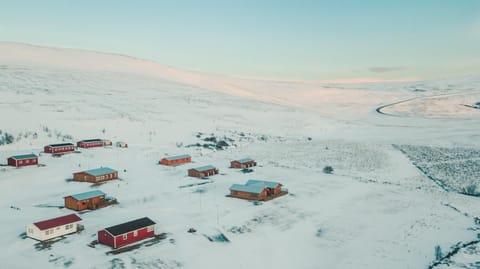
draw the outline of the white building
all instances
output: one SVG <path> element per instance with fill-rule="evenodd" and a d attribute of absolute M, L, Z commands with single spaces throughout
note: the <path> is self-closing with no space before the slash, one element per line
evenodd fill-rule
<path fill-rule="evenodd" d="M 72 214 L 64 216 L 55 218 L 34 223 L 27 226 L 27 236 L 36 240 L 43 241 L 64 235 L 73 233 L 77 232 L 78 228 L 78 224 L 82 219 L 75 214 Z"/>

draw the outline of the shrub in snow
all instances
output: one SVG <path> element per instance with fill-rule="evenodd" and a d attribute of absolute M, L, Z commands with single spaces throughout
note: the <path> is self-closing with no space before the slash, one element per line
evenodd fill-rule
<path fill-rule="evenodd" d="M 9 144 L 13 143 L 15 140 L 14 136 L 6 132 L 2 135 L 4 136 L 0 136 L 0 145 Z"/>
<path fill-rule="evenodd" d="M 443 254 L 440 246 L 438 245 L 436 245 L 435 248 L 435 258 L 438 262 L 439 261 L 443 258 Z"/>
<path fill-rule="evenodd" d="M 332 174 L 333 172 L 333 168 L 330 166 L 326 166 L 323 168 L 323 172 L 327 174 Z"/>
<path fill-rule="evenodd" d="M 465 194 L 475 196 L 480 195 L 480 193 L 477 192 L 477 186 L 476 184 L 472 184 L 470 185 L 469 185 L 463 188 L 463 191 Z"/>

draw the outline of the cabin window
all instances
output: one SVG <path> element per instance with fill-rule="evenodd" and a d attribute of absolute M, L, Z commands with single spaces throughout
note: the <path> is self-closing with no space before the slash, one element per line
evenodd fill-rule
<path fill-rule="evenodd" d="M 33 229 L 29 228 L 28 231 L 29 234 L 33 234 Z"/>
<path fill-rule="evenodd" d="M 20 160 L 19 163 L 20 164 L 22 164 L 24 162 Z"/>
<path fill-rule="evenodd" d="M 238 191 L 232 191 L 232 194 L 237 195 L 238 193 Z"/>
<path fill-rule="evenodd" d="M 138 236 L 138 232 L 136 229 L 133 233 L 134 238 L 135 237 Z"/>
<path fill-rule="evenodd" d="M 29 162 L 28 158 L 25 162 L 26 162 L 27 165 Z"/>
<path fill-rule="evenodd" d="M 251 192 L 250 197 L 258 197 L 258 194 L 256 193 L 252 193 Z"/>
<path fill-rule="evenodd" d="M 124 234 L 123 236 L 123 240 L 127 240 L 127 234 Z"/>
<path fill-rule="evenodd" d="M 150 226 L 148 226 L 147 231 L 148 232 L 152 232 L 154 230 L 154 226 L 152 225 Z"/>

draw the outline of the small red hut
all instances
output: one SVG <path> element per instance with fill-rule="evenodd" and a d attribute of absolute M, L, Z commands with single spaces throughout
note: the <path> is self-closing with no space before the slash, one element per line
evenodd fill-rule
<path fill-rule="evenodd" d="M 106 200 L 106 194 L 99 190 L 94 190 L 88 192 L 76 194 L 64 197 L 64 203 L 65 207 L 73 210 L 80 211 L 87 210 L 87 209 L 91 210 L 95 210 L 102 207 L 109 205 Z"/>
<path fill-rule="evenodd" d="M 252 159 L 250 158 L 242 158 L 244 159 L 235 160 L 231 161 L 231 168 L 236 168 L 243 169 L 255 166 L 258 164 Z"/>
<path fill-rule="evenodd" d="M 75 150 L 74 145 L 75 144 L 69 143 L 64 143 L 60 144 L 51 144 L 44 147 L 44 152 L 47 153 L 57 154 L 61 153 L 72 152 Z"/>
<path fill-rule="evenodd" d="M 110 227 L 100 231 L 99 230 L 97 234 L 99 243 L 110 246 L 114 248 L 118 248 L 123 246 L 129 244 L 139 241 L 146 238 L 153 237 L 155 234 L 155 224 L 157 224 L 147 217 L 142 218 L 131 221 L 121 224 Z"/>
<path fill-rule="evenodd" d="M 205 166 L 189 169 L 188 172 L 188 176 L 193 177 L 198 177 L 200 178 L 215 175 L 219 173 L 219 170 L 213 166 L 211 165 L 207 165 Z"/>
<path fill-rule="evenodd" d="M 238 184 L 233 184 L 230 188 L 230 197 L 240 198 L 243 199 L 261 201 L 266 201 L 286 194 L 289 192 L 285 189 L 282 189 L 283 184 L 276 182 L 267 181 L 259 180 L 255 180 L 251 179 L 253 180 L 248 180 L 246 184 L 242 185 Z"/>
<path fill-rule="evenodd" d="M 183 164 L 191 162 L 191 156 L 186 154 L 185 155 L 171 156 L 165 157 L 161 159 L 159 163 L 163 165 L 172 166 L 180 165 Z"/>
<path fill-rule="evenodd" d="M 118 179 L 118 171 L 107 167 L 100 167 L 102 168 L 93 169 L 85 171 L 79 172 L 73 174 L 73 180 L 76 181 L 95 183 L 111 180 Z"/>
<path fill-rule="evenodd" d="M 25 155 L 20 155 L 12 156 L 7 159 L 8 165 L 18 167 L 32 165 L 37 165 L 38 163 L 38 156 L 34 154 L 27 154 Z"/>
<path fill-rule="evenodd" d="M 100 139 L 88 139 L 86 140 L 82 140 L 77 142 L 77 147 L 82 148 L 102 147 L 104 146 L 104 140 Z"/>

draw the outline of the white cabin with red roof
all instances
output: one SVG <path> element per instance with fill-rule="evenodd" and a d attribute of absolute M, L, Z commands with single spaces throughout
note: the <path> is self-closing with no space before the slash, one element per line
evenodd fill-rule
<path fill-rule="evenodd" d="M 74 233 L 78 231 L 78 224 L 82 219 L 75 214 L 71 214 L 64 216 L 42 221 L 31 224 L 27 226 L 27 236 L 36 240 L 43 241 L 68 234 Z"/>

